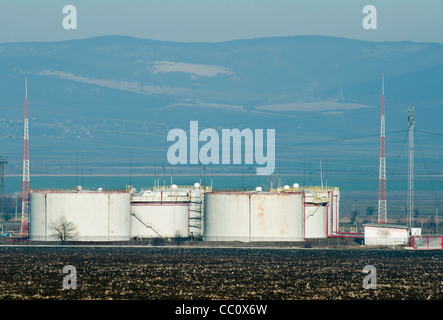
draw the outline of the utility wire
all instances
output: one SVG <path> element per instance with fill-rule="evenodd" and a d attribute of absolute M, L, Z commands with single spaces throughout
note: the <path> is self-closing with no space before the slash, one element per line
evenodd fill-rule
<path fill-rule="evenodd" d="M 441 133 L 437 133 L 425 131 L 419 130 L 415 130 L 415 132 L 425 133 L 426 134 L 439 136 L 443 136 L 443 134 Z"/>
<path fill-rule="evenodd" d="M 421 147 L 416 134 L 414 134 L 415 140 L 416 138 L 417 143 L 425 168 L 426 171 L 432 188 L 433 190 L 434 195 L 438 206 L 439 206 L 439 203 L 435 188 L 432 181 L 431 177 L 429 173 L 425 159 L 423 155 Z"/>
<path fill-rule="evenodd" d="M 401 148 L 394 165 L 394 169 L 392 175 L 391 173 L 390 178 L 388 184 L 387 190 L 391 189 L 390 188 L 391 183 L 392 179 L 395 174 L 395 172 L 399 158 L 400 158 L 404 145 L 408 136 L 409 135 L 405 135 L 405 137 L 402 144 Z M 406 130 L 404 131 L 409 131 L 407 130 Z"/>

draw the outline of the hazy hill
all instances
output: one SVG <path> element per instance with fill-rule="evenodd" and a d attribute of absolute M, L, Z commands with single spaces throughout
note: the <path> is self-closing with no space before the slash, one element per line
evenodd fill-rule
<path fill-rule="evenodd" d="M 128 166 L 128 149 L 133 150 L 135 162 L 140 162 L 140 172 L 152 170 L 144 167 L 165 161 L 168 144 L 165 139 L 169 129 L 176 127 L 186 129 L 190 120 L 200 120 L 201 127 L 228 128 L 274 128 L 277 132 L 277 156 L 281 161 L 299 159 L 286 167 L 299 166 L 302 157 L 340 162 L 344 159 L 365 159 L 374 151 L 375 166 L 364 167 L 368 171 L 376 173 L 381 93 L 381 73 L 385 74 L 387 132 L 407 129 L 407 106 L 414 103 L 417 108 L 417 127 L 438 132 L 440 119 L 436 117 L 443 102 L 443 44 L 404 42 L 370 42 L 322 36 L 300 36 L 267 38 L 210 43 L 182 43 L 157 41 L 118 36 L 109 36 L 81 40 L 41 43 L 0 43 L 0 144 L 2 154 L 10 156 L 9 170 L 20 174 L 22 153 L 24 94 L 24 77 L 27 76 L 31 124 L 31 149 L 35 173 L 61 172 L 69 167 L 72 173 L 78 152 L 85 153 L 92 171 L 102 169 L 108 172 L 112 166 Z M 394 155 L 400 147 L 402 137 L 393 136 L 387 143 Z M 362 140 L 351 140 L 365 136 L 369 137 Z"/>

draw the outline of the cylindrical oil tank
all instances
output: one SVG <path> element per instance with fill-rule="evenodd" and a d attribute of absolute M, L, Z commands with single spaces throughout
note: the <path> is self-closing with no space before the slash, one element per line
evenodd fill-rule
<path fill-rule="evenodd" d="M 305 238 L 325 238 L 329 236 L 333 236 L 339 234 L 339 203 L 340 193 L 338 188 L 321 188 L 311 187 L 305 189 Z"/>
<path fill-rule="evenodd" d="M 60 220 L 62 217 L 73 225 L 75 229 L 70 232 L 73 240 L 84 241 L 125 241 L 130 239 L 130 194 L 127 192 L 83 191 L 78 189 L 73 191 L 35 191 L 31 192 L 30 201 L 31 206 L 30 213 L 30 240 L 40 240 L 44 241 L 59 240 L 55 234 L 55 227 L 60 224 Z"/>
<path fill-rule="evenodd" d="M 303 241 L 303 194 L 292 192 L 258 192 L 209 192 L 205 194 L 204 239 L 208 241 Z"/>
<path fill-rule="evenodd" d="M 131 233 L 131 237 L 142 238 L 161 238 L 184 237 L 188 237 L 189 223 L 189 203 L 179 202 L 164 202 L 166 203 L 134 201 L 132 203 Z"/>
<path fill-rule="evenodd" d="M 305 239 L 316 238 L 327 238 L 327 203 L 318 203 L 320 204 L 307 202 L 305 204 Z"/>

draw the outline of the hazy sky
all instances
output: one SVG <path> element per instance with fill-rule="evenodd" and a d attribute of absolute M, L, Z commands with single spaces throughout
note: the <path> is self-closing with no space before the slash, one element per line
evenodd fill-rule
<path fill-rule="evenodd" d="M 93 37 L 103 35 L 127 35 L 139 38 L 188 42 L 217 41 L 274 36 L 301 35 L 327 35 L 375 41 L 395 41 L 406 40 L 426 42 L 443 42 L 443 0 L 437 0 L 306 0 L 125 0 L 40 0 L 1 0 L 0 5 L 0 42 L 31 41 L 54 41 Z M 64 15 L 61 11 L 65 5 L 74 5 L 77 10 L 77 30 L 65 30 L 62 26 Z M 365 16 L 362 12 L 363 7 L 370 4 L 377 8 L 377 30 L 365 30 L 362 25 L 362 21 Z"/>

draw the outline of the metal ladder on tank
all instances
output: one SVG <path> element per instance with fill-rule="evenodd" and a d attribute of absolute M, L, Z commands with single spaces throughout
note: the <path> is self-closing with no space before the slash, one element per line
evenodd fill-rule
<path fill-rule="evenodd" d="M 156 233 L 160 238 L 164 238 L 160 233 L 155 230 L 152 226 L 148 225 L 144 222 L 136 215 L 134 214 L 136 213 L 132 213 L 133 216 L 147 228 L 150 229 Z"/>
<path fill-rule="evenodd" d="M 203 234 L 202 225 L 203 225 L 202 221 L 203 203 L 203 199 L 204 194 L 200 190 L 199 196 L 193 196 L 189 204 L 190 217 L 189 218 L 191 223 L 190 224 L 189 232 L 191 236 L 191 229 L 196 230 L 197 234 L 193 236 L 202 236 Z"/>
<path fill-rule="evenodd" d="M 321 205 L 316 205 L 316 209 L 312 212 L 305 217 L 308 218 L 314 215 L 319 209 L 322 205 L 320 204 Z"/>

